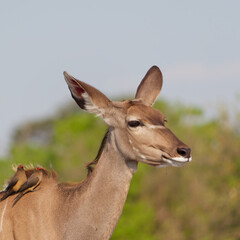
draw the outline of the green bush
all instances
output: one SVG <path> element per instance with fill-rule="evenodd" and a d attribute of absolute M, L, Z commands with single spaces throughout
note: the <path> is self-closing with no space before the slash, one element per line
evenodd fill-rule
<path fill-rule="evenodd" d="M 168 121 L 167 126 L 184 142 L 192 148 L 193 161 L 182 168 L 173 168 L 157 169 L 140 163 L 138 172 L 134 175 L 125 207 L 112 239 L 160 239 L 175 240 L 194 239 L 207 240 L 214 239 L 223 240 L 227 239 L 232 240 L 240 238 L 239 224 L 240 220 L 240 210 L 239 206 L 240 190 L 240 144 L 239 123 L 237 122 L 233 125 L 226 112 L 211 120 L 205 120 L 202 109 L 191 107 L 186 107 L 180 104 L 168 104 L 164 102 L 156 102 L 155 107 L 161 109 Z M 14 173 L 11 169 L 12 164 L 39 164 L 47 168 L 51 166 L 58 172 L 61 181 L 79 181 L 86 176 L 85 164 L 93 160 L 96 155 L 106 128 L 102 120 L 88 114 L 80 114 L 76 112 L 70 112 L 58 118 L 48 120 L 38 124 L 30 124 L 32 131 L 40 132 L 50 128 L 52 133 L 47 144 L 18 137 L 24 132 L 24 128 L 20 128 L 11 149 L 10 156 L 0 162 L 0 180 L 1 186 Z M 48 124 L 48 128 L 44 128 L 45 123 Z"/>

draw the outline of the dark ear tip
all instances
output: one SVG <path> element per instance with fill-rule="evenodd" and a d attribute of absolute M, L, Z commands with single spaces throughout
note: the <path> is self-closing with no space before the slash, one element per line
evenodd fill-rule
<path fill-rule="evenodd" d="M 158 66 L 154 65 L 149 69 L 156 70 L 160 70 Z"/>
<path fill-rule="evenodd" d="M 73 83 L 73 77 L 65 71 L 63 73 L 65 80 L 67 83 L 68 84 Z"/>
<path fill-rule="evenodd" d="M 160 68 L 158 66 L 154 65 L 149 69 L 149 72 L 158 72 L 162 74 Z"/>
<path fill-rule="evenodd" d="M 63 73 L 64 77 L 70 76 L 69 75 L 65 70 Z"/>

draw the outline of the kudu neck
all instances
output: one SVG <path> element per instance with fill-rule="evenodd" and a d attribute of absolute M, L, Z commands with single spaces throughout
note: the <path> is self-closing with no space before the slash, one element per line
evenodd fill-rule
<path fill-rule="evenodd" d="M 104 153 L 103 157 L 107 155 L 112 156 L 114 160 L 115 159 L 120 162 L 127 166 L 129 171 L 133 174 L 137 171 L 138 163 L 139 162 L 130 159 L 122 153 L 119 147 L 119 142 L 118 144 L 114 129 L 109 129 L 105 149 L 104 147 L 103 153 Z"/>
<path fill-rule="evenodd" d="M 89 239 L 90 235 L 92 239 L 109 239 L 111 236 L 121 215 L 124 204 L 126 200 L 130 185 L 131 180 L 133 176 L 133 172 L 136 165 L 127 159 L 125 159 L 122 153 L 118 149 L 113 131 L 110 130 L 108 137 L 100 157 L 93 171 L 88 178 L 86 190 L 83 192 L 79 191 L 79 194 L 75 195 L 73 204 L 70 205 L 73 207 L 72 214 L 68 220 L 70 225 L 79 230 L 78 232 L 66 232 L 70 239 Z"/>

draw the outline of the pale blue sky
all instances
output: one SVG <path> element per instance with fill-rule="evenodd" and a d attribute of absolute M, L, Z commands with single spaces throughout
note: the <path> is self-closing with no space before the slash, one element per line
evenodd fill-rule
<path fill-rule="evenodd" d="M 16 126 L 24 122 L 51 114 L 60 106 L 70 99 L 70 95 L 61 73 L 65 70 L 76 77 L 94 86 L 109 96 L 125 94 L 134 94 L 139 82 L 148 69 L 153 65 L 157 65 L 161 68 L 164 78 L 164 84 L 161 96 L 170 100 L 178 100 L 188 104 L 209 105 L 213 107 L 219 103 L 231 104 L 236 95 L 240 93 L 240 1 L 207 0 L 195 1 L 186 0 L 158 1 L 73 1 L 47 0 L 35 1 L 26 0 L 18 1 L 0 1 L 0 66 L 1 72 L 0 105 L 1 130 L 0 139 L 0 153 L 4 152 L 13 130 Z"/>

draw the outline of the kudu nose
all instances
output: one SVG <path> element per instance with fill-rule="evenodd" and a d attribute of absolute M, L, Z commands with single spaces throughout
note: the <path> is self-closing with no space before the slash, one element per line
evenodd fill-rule
<path fill-rule="evenodd" d="M 177 153 L 181 156 L 185 158 L 190 158 L 191 148 L 177 148 Z"/>

